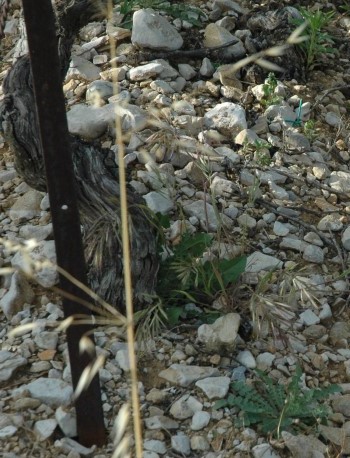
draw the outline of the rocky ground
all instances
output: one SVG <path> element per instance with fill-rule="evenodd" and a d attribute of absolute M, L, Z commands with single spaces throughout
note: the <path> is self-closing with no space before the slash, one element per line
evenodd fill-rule
<path fill-rule="evenodd" d="M 64 87 L 67 100 L 69 130 L 74 134 L 113 146 L 115 105 L 121 114 L 127 154 L 124 159 L 132 170 L 130 186 L 143 196 L 149 208 L 169 216 L 172 224 L 166 235 L 170 244 L 179 242 L 183 222 L 191 233 L 208 232 L 214 235 L 213 253 L 230 258 L 245 253 L 248 265 L 239 285 L 207 306 L 224 314 L 213 325 L 184 320 L 174 329 L 165 331 L 150 342 L 151 352 L 142 357 L 139 370 L 141 407 L 144 420 L 144 456 L 148 458 L 177 456 L 204 457 L 333 457 L 350 455 L 350 340 L 348 267 L 350 246 L 349 95 L 350 83 L 349 20 L 345 2 L 316 2 L 312 9 L 335 12 L 327 30 L 335 48 L 331 53 L 316 56 L 313 68 L 307 69 L 302 53 L 295 46 L 272 60 L 284 69 L 266 82 L 268 71 L 253 63 L 236 74 L 228 64 L 285 40 L 294 28 L 289 19 L 299 17 L 297 8 L 310 2 L 268 2 L 265 6 L 248 1 L 217 0 L 206 2 L 192 1 L 203 13 L 199 29 L 186 20 L 167 16 L 150 20 L 150 11 L 140 10 L 134 17 L 132 34 L 121 26 L 117 7 L 112 20 L 89 24 L 80 32 Z M 3 277 L 0 293 L 0 345 L 0 457 L 110 457 L 113 449 L 111 434 L 114 419 L 128 396 L 128 367 L 125 344 L 114 325 L 102 327 L 96 333 L 98 352 L 107 358 L 101 373 L 103 406 L 110 443 L 103 449 L 86 449 L 73 440 L 76 434 L 65 336 L 51 325 L 64 317 L 58 297 L 49 290 L 58 280 L 54 269 L 48 267 L 32 273 L 36 281 L 28 281 L 18 270 Z M 325 426 L 299 429 L 294 437 L 289 431 L 263 433 L 259 423 L 248 427 L 236 427 L 237 407 L 214 408 L 216 401 L 227 397 L 231 380 L 254 380 L 254 369 L 259 368 L 284 385 L 289 382 L 299 364 L 303 372 L 300 390 L 339 384 L 343 391 L 328 398 L 330 413 Z M 0 193 L 1 267 L 28 269 L 27 251 L 37 262 L 45 258 L 55 261 L 48 197 L 29 188 L 16 174 L 11 153 L 3 141 L 1 148 Z M 17 1 L 12 4 L 3 48 L 2 79 L 13 59 L 25 50 L 25 40 L 18 39 L 23 28 Z M 222 45 L 231 41 L 235 43 L 214 53 L 196 56 L 175 51 Z M 11 338 L 8 333 L 18 325 L 36 322 L 36 328 Z M 255 334 L 241 332 L 240 325 L 254 317 Z M 116 58 L 111 59 L 109 48 L 113 36 L 117 46 Z M 23 246 L 23 240 L 37 239 L 37 247 Z M 118 81 L 118 95 L 113 95 L 113 77 Z"/>

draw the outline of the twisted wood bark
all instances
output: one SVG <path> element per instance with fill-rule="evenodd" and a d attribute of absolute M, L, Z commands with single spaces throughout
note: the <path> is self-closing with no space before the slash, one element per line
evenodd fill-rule
<path fill-rule="evenodd" d="M 85 256 L 88 269 L 88 280 L 91 287 L 95 292 L 108 302 L 123 310 L 123 264 L 121 255 L 119 186 L 118 179 L 118 172 L 113 152 L 94 143 L 88 143 L 75 136 L 71 136 L 71 149 L 77 188 L 77 196 L 84 237 Z M 0 106 L 0 124 L 5 138 L 14 153 L 16 170 L 28 185 L 40 191 L 46 191 L 46 182 L 44 162 L 39 137 L 38 121 L 36 114 L 29 55 L 19 58 L 10 70 L 3 84 L 4 98 Z M 136 193 L 128 192 L 132 269 L 132 277 L 136 306 L 142 306 L 142 297 L 153 293 L 158 269 L 156 242 L 156 234 L 150 213 L 144 209 L 144 202 Z M 71 1 L 57 0 L 55 4 L 57 19 L 57 42 L 61 65 L 61 75 L 63 81 L 69 66 L 72 45 L 75 37 L 81 28 L 100 14 L 100 7 L 106 7 L 106 1 L 86 0 L 75 0 Z"/>

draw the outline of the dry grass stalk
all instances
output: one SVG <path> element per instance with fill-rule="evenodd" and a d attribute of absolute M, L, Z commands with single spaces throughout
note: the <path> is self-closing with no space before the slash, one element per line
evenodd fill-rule
<path fill-rule="evenodd" d="M 135 346 L 133 299 L 131 279 L 131 268 L 129 234 L 128 215 L 125 166 L 124 168 L 124 161 L 125 149 L 123 141 L 123 137 L 120 116 L 116 115 L 115 119 L 116 133 L 116 137 L 118 149 L 119 176 L 120 190 L 121 218 L 121 228 L 123 256 L 125 293 L 127 324 L 127 330 L 128 352 L 130 368 L 131 390 L 135 444 L 135 448 L 136 458 L 142 458 L 143 450 L 142 430 L 140 412 L 140 404 L 138 392 L 137 366 Z M 110 49 L 112 64 L 112 69 L 116 68 L 116 49 L 114 40 L 110 39 Z M 111 0 L 109 0 L 108 11 L 109 17 L 112 17 L 112 13 L 113 5 Z M 115 76 L 115 72 L 113 72 L 114 91 L 117 92 L 117 81 Z M 124 456 L 116 449 L 114 454 L 115 458 L 119 456 Z"/>

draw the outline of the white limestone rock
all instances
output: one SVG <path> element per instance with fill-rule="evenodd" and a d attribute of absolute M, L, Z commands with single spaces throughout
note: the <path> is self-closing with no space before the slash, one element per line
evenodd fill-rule
<path fill-rule="evenodd" d="M 53 433 L 57 426 L 57 421 L 54 419 L 47 419 L 43 420 L 40 420 L 34 423 L 34 433 L 35 433 L 38 440 L 41 441 L 47 440 L 48 438 L 52 436 Z"/>
<path fill-rule="evenodd" d="M 347 193 L 349 191 L 350 187 L 350 173 L 348 172 L 338 171 L 334 171 L 330 173 L 329 182 L 329 186 L 334 190 Z"/>
<path fill-rule="evenodd" d="M 350 251 L 350 226 L 348 226 L 343 233 L 341 239 L 343 247 L 348 251 Z"/>
<path fill-rule="evenodd" d="M 66 410 L 61 406 L 56 409 L 55 416 L 57 422 L 63 433 L 66 437 L 75 437 L 77 436 L 77 432 L 76 415 L 71 412 Z"/>
<path fill-rule="evenodd" d="M 203 379 L 196 382 L 196 386 L 200 388 L 210 400 L 215 399 L 220 399 L 225 398 L 227 394 L 229 389 L 229 385 L 231 381 L 229 377 L 223 376 L 218 377 L 212 377 Z"/>
<path fill-rule="evenodd" d="M 66 83 L 73 79 L 80 79 L 86 81 L 94 81 L 99 79 L 100 73 L 100 69 L 95 65 L 86 59 L 82 57 L 73 55 L 70 66 L 68 70 L 67 75 L 65 81 Z"/>
<path fill-rule="evenodd" d="M 42 198 L 42 193 L 32 189 L 30 190 L 18 198 L 12 207 L 9 212 L 9 217 L 13 220 L 22 220 L 20 221 L 29 220 L 40 215 L 40 205 Z"/>
<path fill-rule="evenodd" d="M 204 116 L 204 122 L 207 128 L 216 128 L 219 132 L 232 138 L 233 136 L 238 134 L 242 130 L 247 128 L 247 123 L 245 114 L 245 110 L 239 105 L 231 102 L 225 102 L 215 106 L 215 107 L 209 110 Z"/>
<path fill-rule="evenodd" d="M 132 81 L 141 81 L 146 80 L 150 78 L 152 78 L 160 74 L 164 69 L 163 65 L 160 63 L 155 62 L 151 62 L 147 64 L 134 67 L 129 71 L 129 79 Z"/>
<path fill-rule="evenodd" d="M 230 33 L 226 28 L 219 25 L 215 23 L 211 23 L 206 26 L 204 34 L 204 46 L 209 48 L 223 45 L 236 40 L 234 44 L 222 49 L 222 53 L 225 58 L 231 58 L 237 60 L 245 56 L 246 54 L 246 50 L 241 40 Z"/>
<path fill-rule="evenodd" d="M 216 231 L 220 223 L 217 218 L 217 216 L 213 206 L 210 204 L 201 200 L 197 200 L 183 206 L 184 213 L 188 216 L 193 216 L 197 217 L 200 221 L 203 228 L 207 228 L 211 231 Z M 223 224 L 229 227 L 232 225 L 232 220 L 225 215 L 221 215 L 221 219 Z"/>
<path fill-rule="evenodd" d="M 236 341 L 240 324 L 240 315 L 236 313 L 229 313 L 219 318 L 212 324 L 204 324 L 199 327 L 197 332 L 198 334 L 197 338 L 198 342 L 204 345 L 207 351 L 219 352 L 222 350 L 232 352 L 236 345 Z"/>
<path fill-rule="evenodd" d="M 44 403 L 52 407 L 66 406 L 70 404 L 72 400 L 73 391 L 71 385 L 66 382 L 62 380 L 41 377 L 28 384 L 23 385 L 13 391 L 13 395 L 18 395 L 24 391 L 29 391 L 31 397 L 38 399 Z"/>
<path fill-rule="evenodd" d="M 48 288 L 54 286 L 58 281 L 58 274 L 55 266 L 56 264 L 56 254 L 54 241 L 41 241 L 30 251 L 29 255 L 33 262 L 40 264 L 45 263 L 41 269 L 39 268 L 32 272 L 35 280 L 42 286 Z M 28 266 L 27 257 L 19 251 L 13 257 L 11 261 L 12 266 L 26 272 L 28 271 Z M 51 265 L 46 265 L 48 260 Z"/>
<path fill-rule="evenodd" d="M 176 400 L 172 405 L 170 409 L 170 414 L 176 419 L 183 420 L 192 417 L 195 413 L 200 411 L 203 409 L 203 405 L 197 399 L 192 396 L 185 394 L 181 398 Z"/>
<path fill-rule="evenodd" d="M 87 88 L 86 95 L 86 99 L 87 103 L 91 104 L 92 106 L 99 107 L 107 103 L 108 98 L 112 96 L 114 92 L 114 86 L 112 82 L 106 81 L 96 80 L 89 84 Z"/>
<path fill-rule="evenodd" d="M 12 274 L 10 287 L 7 293 L 1 298 L 0 303 L 0 307 L 3 311 L 6 317 L 9 319 L 19 311 L 21 310 L 24 304 L 31 304 L 34 297 L 34 293 L 25 276 L 20 271 L 16 271 Z"/>
<path fill-rule="evenodd" d="M 174 202 L 170 197 L 167 189 L 162 188 L 157 191 L 159 192 L 152 191 L 143 196 L 145 200 L 148 207 L 155 213 L 159 212 L 163 214 L 168 214 L 174 207 Z"/>
<path fill-rule="evenodd" d="M 16 371 L 19 368 L 27 364 L 27 359 L 14 353 L 4 350 L 0 350 L 0 383 L 9 380 Z"/>
<path fill-rule="evenodd" d="M 218 369 L 210 367 L 205 367 L 189 365 L 179 364 L 172 364 L 170 367 L 160 372 L 159 376 L 169 381 L 170 382 L 183 387 L 187 387 L 192 383 L 196 381 L 207 377 L 211 377 L 219 374 Z"/>
<path fill-rule="evenodd" d="M 153 9 L 148 8 L 146 9 L 141 9 L 135 12 L 133 16 L 133 25 L 132 29 L 131 42 L 143 48 L 146 48 L 162 50 L 176 50 L 181 48 L 183 44 L 183 40 L 181 36 L 177 31 L 164 17 L 157 14 Z"/>
<path fill-rule="evenodd" d="M 112 132 L 115 128 L 115 118 L 118 114 L 122 120 L 121 125 L 123 132 L 136 131 L 144 129 L 147 124 L 148 117 L 146 112 L 135 105 L 125 104 L 114 102 L 101 107 L 94 107 L 83 104 L 74 105 L 67 113 L 67 117 L 69 132 L 73 134 L 89 140 L 93 140 L 98 138 L 106 132 L 109 127 Z"/>
<path fill-rule="evenodd" d="M 199 412 L 195 412 L 192 418 L 191 426 L 191 430 L 196 431 L 202 430 L 204 428 L 209 424 L 211 417 L 209 413 L 210 412 L 202 411 L 197 411 Z"/>
<path fill-rule="evenodd" d="M 257 251 L 248 256 L 246 265 L 245 272 L 252 273 L 259 272 L 263 270 L 269 271 L 277 269 L 281 269 L 283 266 L 283 262 L 276 258 L 272 256 L 267 255 L 258 251 Z"/>

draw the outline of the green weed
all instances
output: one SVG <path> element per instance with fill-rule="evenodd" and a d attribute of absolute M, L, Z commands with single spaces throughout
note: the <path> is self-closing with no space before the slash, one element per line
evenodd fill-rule
<path fill-rule="evenodd" d="M 277 96 L 275 93 L 275 89 L 277 88 L 278 82 L 277 78 L 273 72 L 269 72 L 267 80 L 266 78 L 263 87 L 264 97 L 261 101 L 261 105 L 267 106 L 274 105 L 280 103 L 281 99 L 281 97 Z"/>
<path fill-rule="evenodd" d="M 328 407 L 322 402 L 332 394 L 342 390 L 339 386 L 333 385 L 320 389 L 303 389 L 300 385 L 302 374 L 302 369 L 298 366 L 295 373 L 287 386 L 279 384 L 270 377 L 261 371 L 255 370 L 259 378 L 252 386 L 242 381 L 236 381 L 231 384 L 232 393 L 226 399 L 218 401 L 215 406 L 216 410 L 223 407 L 237 407 L 241 412 L 235 423 L 237 427 L 255 425 L 265 434 L 270 434 L 279 438 L 282 431 L 288 431 L 292 433 L 296 433 L 306 427 L 314 427 L 320 423 L 324 423 L 330 412 Z"/>
<path fill-rule="evenodd" d="M 167 258 L 161 262 L 158 280 L 157 291 L 158 295 L 163 298 L 167 306 L 180 306 L 188 302 L 208 304 L 212 300 L 220 293 L 225 291 L 228 286 L 237 282 L 240 275 L 244 272 L 247 258 L 243 256 L 232 259 L 220 259 L 216 258 L 208 260 L 203 259 L 203 254 L 209 250 L 214 238 L 206 233 L 202 233 L 190 234 L 186 232 L 182 235 L 180 242 L 174 247 Z"/>
<path fill-rule="evenodd" d="M 252 143 L 248 141 L 244 141 L 242 150 L 241 150 L 244 154 L 248 154 L 254 152 L 254 159 L 258 165 L 262 167 L 271 165 L 271 157 L 268 149 L 272 146 L 268 142 L 261 140 L 256 140 Z"/>
<path fill-rule="evenodd" d="M 342 14 L 346 14 L 349 15 L 350 13 L 350 2 L 346 1 L 345 0 L 343 5 L 339 7 L 344 13 Z"/>
<path fill-rule="evenodd" d="M 300 8 L 300 12 L 303 17 L 303 20 L 294 19 L 293 23 L 300 26 L 305 21 L 308 23 L 304 33 L 308 38 L 307 40 L 300 43 L 299 45 L 305 55 L 306 61 L 306 66 L 308 70 L 312 69 L 318 61 L 319 57 L 323 54 L 336 52 L 332 46 L 334 43 L 330 34 L 324 31 L 324 29 L 331 21 L 334 15 L 334 11 L 327 12 L 319 11 L 321 10 L 314 11 L 304 8 Z"/>
<path fill-rule="evenodd" d="M 316 139 L 317 135 L 315 125 L 315 121 L 310 119 L 311 120 L 306 121 L 304 124 L 303 128 L 305 136 L 307 137 L 310 142 L 312 142 Z"/>

